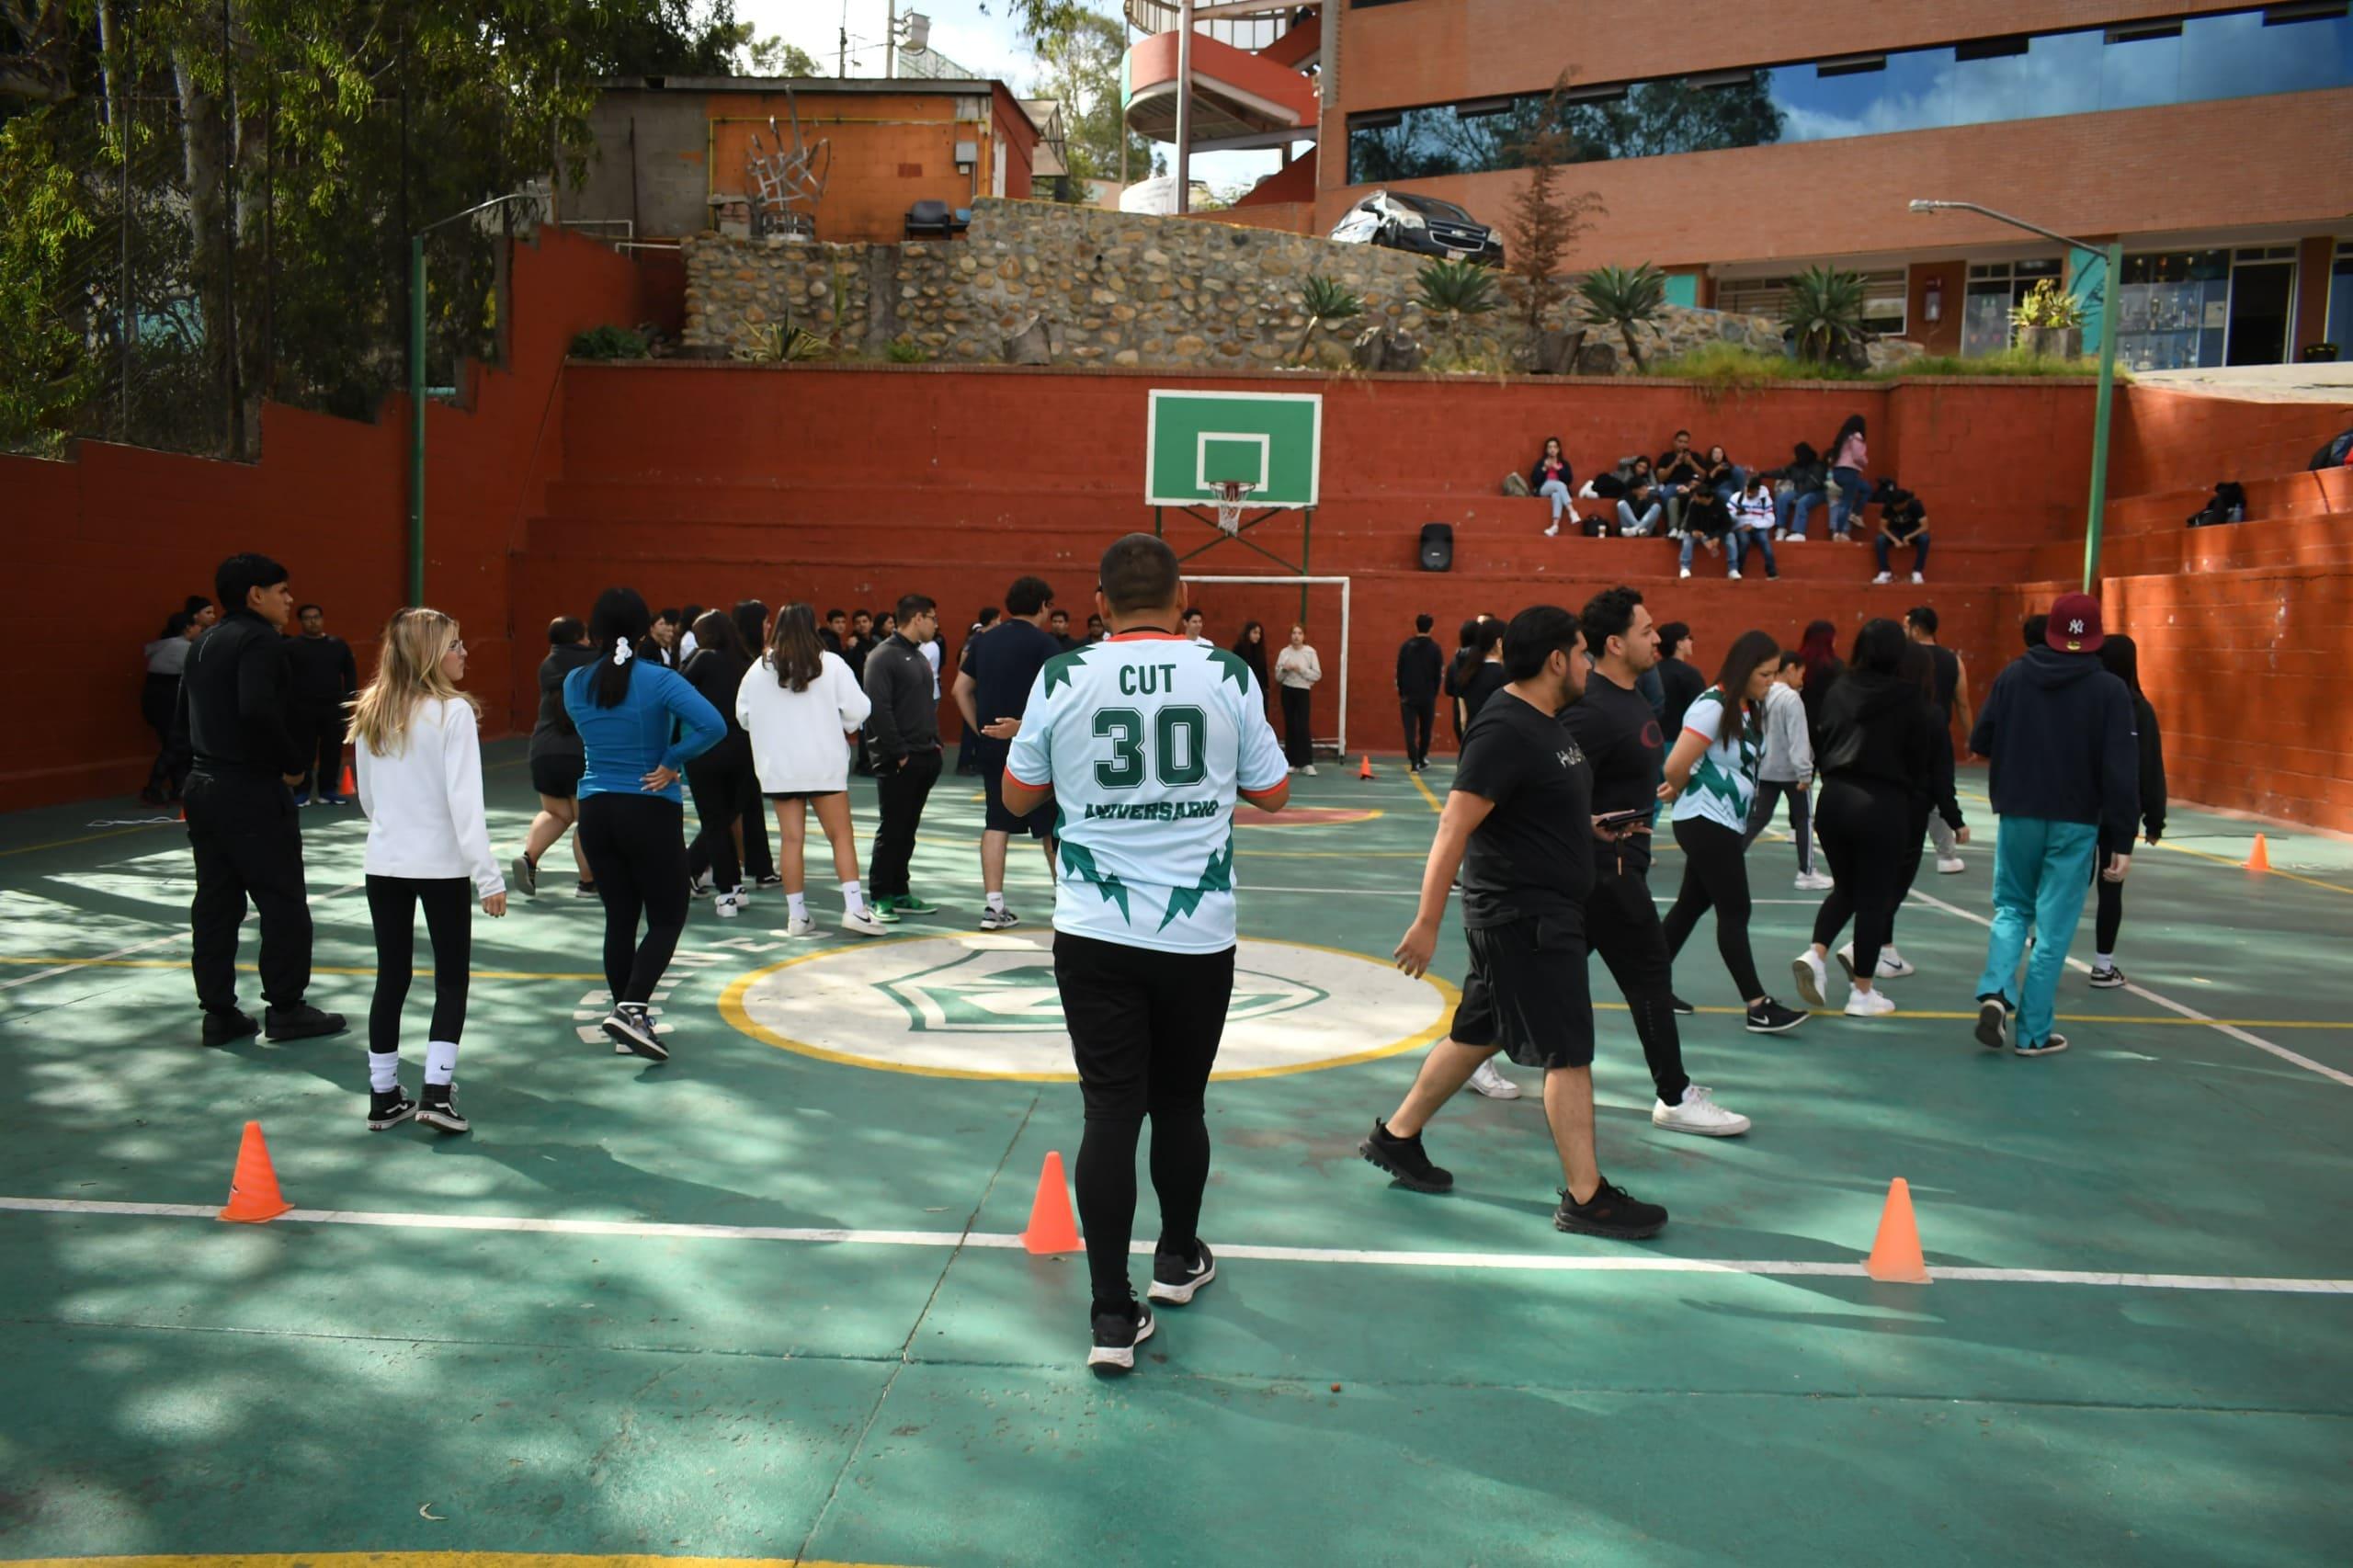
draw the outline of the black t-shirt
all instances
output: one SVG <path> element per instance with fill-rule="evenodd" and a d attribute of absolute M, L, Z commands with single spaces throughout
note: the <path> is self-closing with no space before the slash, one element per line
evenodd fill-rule
<path fill-rule="evenodd" d="M 1666 749 L 1662 723 L 1638 689 L 1619 687 L 1596 670 L 1589 673 L 1583 697 L 1563 711 L 1561 721 L 1584 755 L 1591 771 L 1591 812 L 1595 815 L 1654 806 Z M 1595 857 L 1639 873 L 1646 869 L 1651 860 L 1651 837 L 1638 833 L 1614 844 L 1596 838 Z"/>
<path fill-rule="evenodd" d="M 1707 688 L 1707 679 L 1697 668 L 1678 658 L 1664 658 L 1656 665 L 1665 694 L 1665 709 L 1661 716 L 1664 733 L 1679 736 L 1685 715 L 1691 703 Z"/>
<path fill-rule="evenodd" d="M 1063 651 L 1053 636 L 1024 619 L 1006 619 L 972 639 L 966 647 L 966 669 L 975 682 L 974 705 L 982 725 L 1022 715 L 1030 688 L 1044 664 Z"/>
<path fill-rule="evenodd" d="M 1594 883 L 1591 771 L 1575 742 L 1557 719 L 1506 693 L 1488 703 L 1466 731 L 1452 788 L 1493 801 L 1494 808 L 1471 836 L 1461 871 L 1465 928 L 1486 928 L 1538 917 L 1573 920 L 1581 931 L 1583 908 Z"/>
<path fill-rule="evenodd" d="M 1926 524 L 1925 506 L 1915 498 L 1882 506 L 1882 519 L 1885 531 L 1899 540 L 1907 540 Z"/>
<path fill-rule="evenodd" d="M 1476 717 L 1489 699 L 1509 683 L 1509 678 L 1499 660 L 1482 662 L 1462 679 L 1457 695 L 1464 705 L 1466 740 L 1469 721 Z"/>
<path fill-rule="evenodd" d="M 1953 712 L 1961 672 L 1960 659 L 1952 651 L 1940 645 L 1931 645 L 1929 651 L 1933 667 L 1933 702 L 1940 721 L 1949 726 Z"/>

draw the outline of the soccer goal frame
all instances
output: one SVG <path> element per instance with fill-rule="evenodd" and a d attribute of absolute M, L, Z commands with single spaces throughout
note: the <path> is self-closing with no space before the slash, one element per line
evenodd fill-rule
<path fill-rule="evenodd" d="M 1301 590 L 1302 621 L 1305 617 L 1307 589 L 1318 585 L 1337 586 L 1340 592 L 1338 699 L 1338 734 L 1333 743 L 1339 756 L 1347 755 L 1347 730 L 1350 687 L 1350 635 L 1352 578 L 1345 575 L 1256 574 L 1182 574 L 1187 584 L 1211 585 L 1297 585 Z M 1279 647 L 1269 639 L 1269 667 Z M 1323 744 L 1311 737 L 1311 744 Z"/>

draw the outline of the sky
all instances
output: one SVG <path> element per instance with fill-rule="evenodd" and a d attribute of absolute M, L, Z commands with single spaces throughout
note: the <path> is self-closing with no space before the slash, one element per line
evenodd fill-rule
<path fill-rule="evenodd" d="M 840 36 L 845 28 L 849 35 L 847 74 L 854 76 L 881 76 L 885 63 L 881 40 L 888 28 L 888 0 L 735 0 L 737 17 L 755 24 L 759 36 L 780 36 L 817 57 L 827 74 L 835 74 L 842 53 Z M 916 10 L 931 18 L 930 47 L 985 78 L 1000 79 L 1025 96 L 1035 88 L 1042 73 L 1034 55 L 1025 46 L 1002 0 L 915 0 L 900 10 Z M 1245 187 L 1280 165 L 1279 153 L 1254 151 L 1198 155 L 1192 162 L 1193 177 L 1216 188 Z M 1117 17 L 1120 8 L 1111 0 L 1098 0 L 1097 8 Z"/>

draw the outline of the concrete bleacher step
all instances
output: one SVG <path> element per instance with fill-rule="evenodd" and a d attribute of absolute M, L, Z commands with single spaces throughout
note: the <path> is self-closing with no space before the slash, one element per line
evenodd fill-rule
<path fill-rule="evenodd" d="M 2335 513 L 2353 512 L 2353 469 L 2342 468 L 2249 478 L 2223 472 L 2218 478 L 2237 480 L 2245 491 L 2247 520 L 2307 518 Z M 2204 506 L 2212 495 L 2212 485 L 2200 489 L 2183 489 L 2111 498 L 2107 507 L 2105 534 L 2108 538 L 2182 528 L 2188 517 Z"/>
<path fill-rule="evenodd" d="M 2247 569 L 2279 570 L 2309 567 L 2341 567 L 2353 563 L 2353 508 L 2345 512 L 2295 519 L 2250 519 L 2245 523 L 2191 529 L 2177 519 L 2168 530 L 2104 535 L 2099 570 L 2104 576 L 2125 577 L 2215 573 Z M 2045 545 L 2032 554 L 2033 575 L 2057 577 L 2080 567 L 2083 552 L 2081 543 Z"/>

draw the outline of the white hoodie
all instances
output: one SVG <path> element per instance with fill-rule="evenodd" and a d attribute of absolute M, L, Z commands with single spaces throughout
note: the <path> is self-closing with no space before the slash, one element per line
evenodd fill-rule
<path fill-rule="evenodd" d="M 841 657 L 827 650 L 821 654 L 821 673 L 806 690 L 795 693 L 781 684 L 767 654 L 745 670 L 735 699 L 736 718 L 749 735 L 760 790 L 766 793 L 830 794 L 847 790 L 850 745 L 845 734 L 862 727 L 871 710 L 870 700 Z"/>
<path fill-rule="evenodd" d="M 362 738 L 356 744 L 356 778 L 361 808 L 370 824 L 362 867 L 367 874 L 416 880 L 472 879 L 482 899 L 506 892 L 505 880 L 492 851 L 486 823 L 478 728 L 473 706 L 461 699 L 421 699 L 410 720 L 401 753 L 379 756 Z"/>

